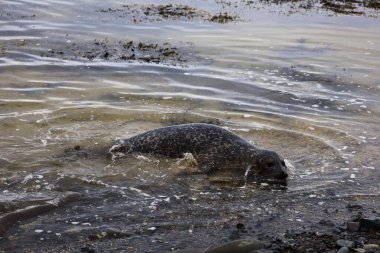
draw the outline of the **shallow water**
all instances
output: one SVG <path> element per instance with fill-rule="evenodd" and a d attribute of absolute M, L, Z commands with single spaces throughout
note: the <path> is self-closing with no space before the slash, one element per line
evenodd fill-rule
<path fill-rule="evenodd" d="M 380 208 L 379 168 L 380 62 L 380 20 L 374 17 L 341 15 L 333 16 L 323 12 L 299 13 L 284 15 L 272 11 L 283 7 L 263 5 L 261 9 L 245 8 L 242 3 L 229 7 L 213 1 L 191 1 L 185 3 L 213 14 L 229 12 L 240 17 L 235 21 L 221 24 L 205 20 L 200 17 L 172 19 L 152 18 L 135 22 L 128 12 L 100 12 L 101 9 L 116 9 L 131 3 L 123 1 L 18 1 L 2 1 L 0 14 L 0 214 L 54 198 L 61 191 L 76 191 L 82 194 L 81 200 L 42 216 L 16 225 L 0 242 L 0 249 L 9 252 L 19 252 L 29 247 L 30 251 L 79 250 L 82 244 L 89 242 L 102 251 L 153 252 L 192 247 L 204 247 L 226 240 L 237 221 L 251 224 L 250 234 L 264 234 L 275 229 L 280 236 L 287 228 L 312 227 L 325 215 L 320 213 L 331 206 L 343 209 L 332 217 L 339 221 L 347 218 L 346 203 L 357 202 L 370 211 Z M 224 126 L 261 147 L 279 151 L 294 167 L 294 174 L 289 180 L 285 191 L 250 184 L 243 188 L 233 184 L 243 178 L 208 177 L 204 175 L 181 175 L 187 161 L 169 160 L 141 156 L 114 162 L 105 156 L 114 140 L 131 136 L 158 127 L 189 122 L 206 122 Z M 108 50 L 118 53 L 118 41 L 168 44 L 177 49 L 181 59 L 163 60 L 160 64 L 137 61 L 123 61 L 110 57 L 88 59 L 74 56 L 76 51 L 94 50 L 94 40 L 107 42 Z M 159 1 L 163 3 L 182 3 L 178 1 Z M 72 149 L 80 145 L 81 152 Z"/>

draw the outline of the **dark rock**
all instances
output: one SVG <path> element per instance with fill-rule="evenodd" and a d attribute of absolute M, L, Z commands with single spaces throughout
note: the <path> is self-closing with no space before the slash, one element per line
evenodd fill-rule
<path fill-rule="evenodd" d="M 304 245 L 302 245 L 298 247 L 295 252 L 298 253 L 305 253 L 306 251 L 306 246 Z"/>
<path fill-rule="evenodd" d="M 334 227 L 335 225 L 333 221 L 329 220 L 327 220 L 323 219 L 319 221 L 319 224 L 331 227 Z"/>
<path fill-rule="evenodd" d="M 244 229 L 245 227 L 246 226 L 242 223 L 237 223 L 236 226 L 237 229 Z"/>
<path fill-rule="evenodd" d="M 367 242 L 367 238 L 363 237 L 359 237 L 358 240 L 360 242 L 363 244 L 365 244 Z"/>
<path fill-rule="evenodd" d="M 337 252 L 338 253 L 349 253 L 350 252 L 349 248 L 345 247 L 340 248 Z"/>
<path fill-rule="evenodd" d="M 351 211 L 356 210 L 363 209 L 363 206 L 358 204 L 348 204 L 346 207 Z"/>
<path fill-rule="evenodd" d="M 305 253 L 314 252 L 312 248 L 308 248 L 311 246 L 307 245 L 301 245 L 301 246 L 297 248 L 295 252 L 298 253 Z"/>
<path fill-rule="evenodd" d="M 380 231 L 380 217 L 378 217 L 374 219 L 367 219 L 363 218 L 359 219 L 360 226 L 360 230 Z"/>
<path fill-rule="evenodd" d="M 337 240 L 336 244 L 341 247 L 353 248 L 354 246 L 354 242 L 347 240 L 346 240 L 341 239 Z"/>
<path fill-rule="evenodd" d="M 332 188 L 328 189 L 325 190 L 326 194 L 327 195 L 331 196 L 335 196 L 336 194 L 335 189 L 330 189 Z"/>
<path fill-rule="evenodd" d="M 334 208 L 326 208 L 324 211 L 327 213 L 338 213 L 339 212 L 338 209 Z"/>
<path fill-rule="evenodd" d="M 95 249 L 94 249 L 89 245 L 85 245 L 81 247 L 80 252 L 87 253 L 94 253 L 96 252 Z"/>
<path fill-rule="evenodd" d="M 264 243 L 255 239 L 243 239 L 241 240 L 236 240 L 208 250 L 204 252 L 207 253 L 232 253 L 230 252 L 237 253 L 249 253 L 250 251 L 262 249 L 265 246 Z"/>
<path fill-rule="evenodd" d="M 346 231 L 347 230 L 346 226 L 341 226 L 343 225 L 337 227 L 337 229 L 341 232 Z"/>

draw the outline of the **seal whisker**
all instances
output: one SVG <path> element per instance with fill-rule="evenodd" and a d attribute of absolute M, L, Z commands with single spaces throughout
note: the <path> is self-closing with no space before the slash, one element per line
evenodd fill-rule
<path fill-rule="evenodd" d="M 247 165 L 247 168 L 244 174 L 244 183 L 243 187 L 240 188 L 245 188 L 247 184 L 248 180 L 248 176 L 251 170 L 251 166 L 252 167 L 250 164 L 248 167 Z"/>
<path fill-rule="evenodd" d="M 295 167 L 289 160 L 285 159 L 284 159 L 287 169 L 287 171 L 289 175 L 289 176 L 293 177 L 295 174 Z"/>

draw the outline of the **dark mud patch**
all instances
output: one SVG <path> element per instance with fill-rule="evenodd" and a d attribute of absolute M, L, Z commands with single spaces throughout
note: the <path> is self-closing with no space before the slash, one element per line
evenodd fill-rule
<path fill-rule="evenodd" d="M 167 20 L 171 21 L 180 20 L 191 20 L 195 19 L 212 22 L 219 23 L 226 23 L 235 21 L 239 18 L 236 14 L 222 13 L 212 14 L 204 10 L 193 7 L 186 5 L 167 4 L 165 5 L 146 5 L 135 4 L 131 5 L 124 5 L 120 8 L 114 9 L 110 8 L 106 9 L 100 9 L 96 11 L 103 13 L 117 13 L 118 17 L 123 18 L 128 18 L 135 23 L 158 22 Z"/>
<path fill-rule="evenodd" d="M 326 233 L 320 233 L 313 231 L 287 231 L 283 239 L 271 237 L 263 238 L 268 244 L 267 249 L 274 253 L 287 252 L 291 253 L 304 252 L 336 252 L 346 244 L 350 246 L 349 251 L 340 251 L 343 252 L 379 252 L 378 247 L 380 240 L 378 239 L 380 234 L 377 232 L 362 231 L 353 233 L 347 232 L 344 226 L 334 228 L 334 231 Z"/>
<path fill-rule="evenodd" d="M 102 60 L 114 62 L 129 62 L 150 63 L 174 65 L 183 65 L 189 60 L 185 57 L 186 52 L 178 47 L 174 46 L 169 43 L 151 43 L 131 40 L 114 42 L 106 39 L 104 40 L 95 40 L 86 44 L 72 43 L 63 47 L 59 47 L 50 49 L 40 53 L 41 57 L 52 57 L 73 60 L 84 60 L 91 61 Z"/>
<path fill-rule="evenodd" d="M 255 238 L 265 243 L 266 252 L 335 252 L 339 249 L 338 240 L 352 241 L 355 249 L 362 249 L 367 245 L 380 243 L 378 230 L 369 230 L 367 225 L 353 230 L 349 229 L 348 223 L 362 222 L 357 217 L 365 217 L 371 220 L 378 216 L 377 210 L 378 196 L 340 197 L 340 193 L 331 188 L 301 193 L 281 190 L 254 188 L 223 187 L 211 184 L 203 177 L 193 176 L 176 177 L 171 180 L 160 179 L 156 184 L 133 184 L 130 177 L 120 175 L 111 180 L 106 180 L 101 184 L 75 179 L 70 176 L 55 183 L 68 190 L 87 190 L 77 205 L 58 208 L 38 219 L 25 220 L 10 230 L 2 240 L 2 250 L 16 252 L 26 247 L 33 251 L 50 252 L 170 252 L 177 250 L 200 248 L 202 253 L 206 249 L 217 248 L 236 240 Z"/>
<path fill-rule="evenodd" d="M 5 8 L 0 10 L 0 19 L 3 20 L 11 20 L 16 18 L 19 19 L 25 19 L 27 20 L 34 19 L 38 16 L 36 14 L 32 14 L 29 12 L 20 12 L 22 13 L 16 12 L 12 9 L 7 9 Z"/>
<path fill-rule="evenodd" d="M 260 9 L 269 7 L 270 12 L 287 15 L 295 14 L 299 13 L 304 14 L 321 13 L 325 12 L 329 15 L 340 15 L 365 16 L 375 18 L 379 18 L 380 1 L 378 0 L 373 1 L 359 0 L 335 0 L 331 1 L 327 0 L 266 0 L 254 1 L 250 0 L 230 1 L 221 0 L 216 2 L 220 4 L 225 8 L 241 8 Z M 281 8 L 272 8 L 276 6 Z"/>
<path fill-rule="evenodd" d="M 0 57 L 5 57 L 7 56 L 7 52 L 11 51 L 16 48 L 18 49 L 23 48 L 24 48 L 28 45 L 29 41 L 24 39 L 20 39 L 22 40 L 14 40 L 0 41 Z"/>
<path fill-rule="evenodd" d="M 209 21 L 219 23 L 226 23 L 231 22 L 236 20 L 236 16 L 232 16 L 227 13 L 218 13 L 220 14 L 213 15 L 209 20 Z"/>
<path fill-rule="evenodd" d="M 66 192 L 55 198 L 45 203 L 35 205 L 13 211 L 0 216 L 0 237 L 5 235 L 6 231 L 18 222 L 35 217 L 44 213 L 48 212 L 64 205 L 68 203 L 79 199 L 81 194 L 74 192 Z"/>
<path fill-rule="evenodd" d="M 4 57 L 5 55 L 6 50 L 6 46 L 2 44 L 0 44 L 0 57 Z"/>
<path fill-rule="evenodd" d="M 326 8 L 325 9 L 333 12 L 338 14 L 353 15 L 364 15 L 364 11 L 359 11 L 359 5 L 358 7 L 356 0 L 355 2 L 345 1 L 333 1 L 321 0 L 322 8 Z"/>

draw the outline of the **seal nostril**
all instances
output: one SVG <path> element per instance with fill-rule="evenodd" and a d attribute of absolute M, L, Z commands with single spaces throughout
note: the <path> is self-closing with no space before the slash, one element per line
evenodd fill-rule
<path fill-rule="evenodd" d="M 279 178 L 284 179 L 288 178 L 288 173 L 286 172 L 282 172 L 279 176 Z"/>

